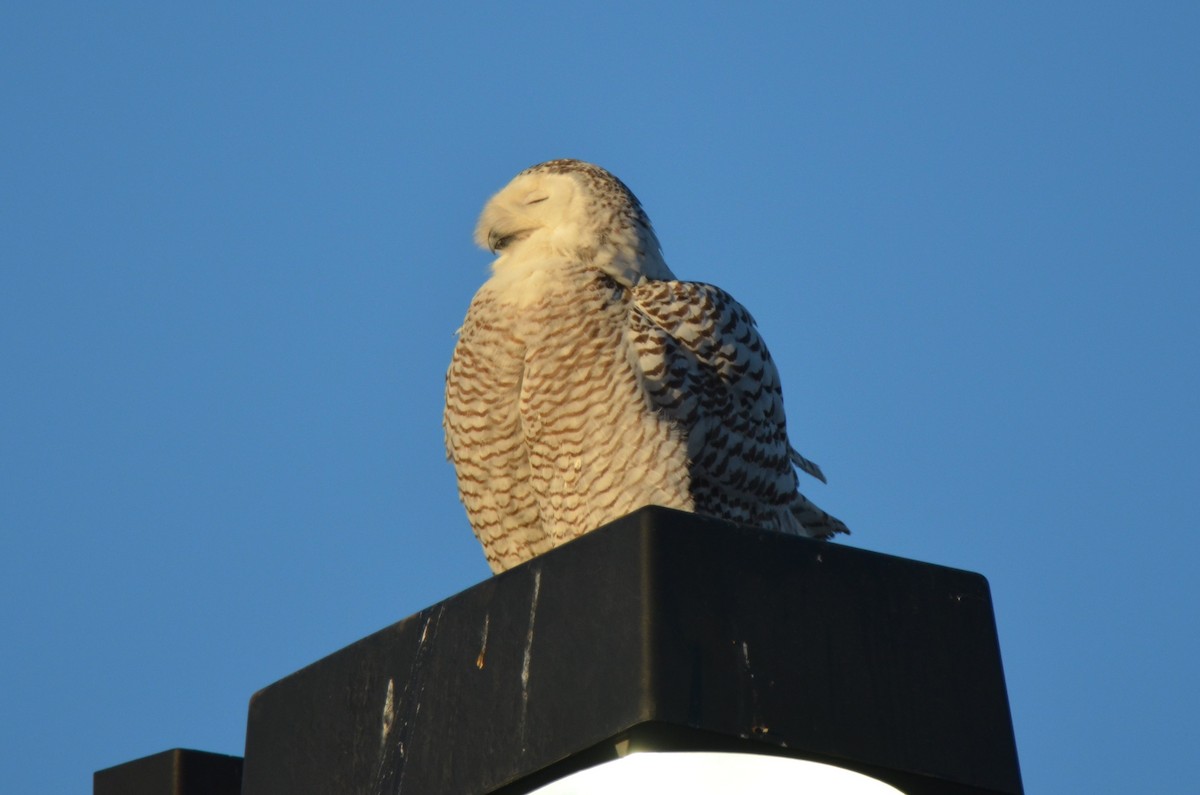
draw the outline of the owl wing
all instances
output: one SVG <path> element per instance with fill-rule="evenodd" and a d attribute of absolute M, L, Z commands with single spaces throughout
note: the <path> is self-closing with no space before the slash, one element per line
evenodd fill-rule
<path fill-rule="evenodd" d="M 727 293 L 713 285 L 678 281 L 646 281 L 634 287 L 629 338 L 650 404 L 674 422 L 687 437 L 692 489 L 698 512 L 824 537 L 845 527 L 812 505 L 797 491 L 798 481 L 793 464 L 817 479 L 826 480 L 819 467 L 793 450 L 789 444 L 779 374 L 749 312 Z"/>

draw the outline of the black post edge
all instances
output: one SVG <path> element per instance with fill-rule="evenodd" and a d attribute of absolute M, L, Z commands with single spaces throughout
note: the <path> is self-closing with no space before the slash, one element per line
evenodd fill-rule
<path fill-rule="evenodd" d="M 242 757 L 176 748 L 97 771 L 93 775 L 93 795 L 240 795 L 243 766 Z"/>
<path fill-rule="evenodd" d="M 646 508 L 400 621 L 269 686 L 250 699 L 243 789 L 245 795 L 298 795 L 336 792 L 519 793 L 615 754 L 616 744 L 633 738 L 670 749 L 724 749 L 788 755 L 860 770 L 914 795 L 1023 795 L 988 582 L 977 574 L 737 525 L 661 508 Z"/>

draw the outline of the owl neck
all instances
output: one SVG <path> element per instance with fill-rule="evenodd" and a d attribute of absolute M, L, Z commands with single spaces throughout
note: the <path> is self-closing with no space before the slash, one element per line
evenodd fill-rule
<path fill-rule="evenodd" d="M 631 288 L 646 280 L 674 279 L 657 248 L 644 252 L 634 248 L 610 245 L 567 251 L 522 246 L 497 258 L 492 265 L 493 274 L 484 287 L 503 303 L 519 307 L 533 304 L 550 294 L 569 292 L 589 283 L 585 273 L 598 271 L 606 274 L 625 287 Z"/>
<path fill-rule="evenodd" d="M 639 241 L 640 245 L 602 246 L 595 250 L 589 262 L 590 266 L 607 274 L 619 283 L 627 287 L 632 287 L 645 280 L 666 280 L 675 278 L 665 262 L 655 240 L 652 247 L 646 248 L 643 241 Z"/>
<path fill-rule="evenodd" d="M 632 287 L 644 280 L 669 280 L 675 278 L 663 259 L 659 242 L 648 222 L 638 222 L 630 218 L 613 218 L 604 226 L 608 228 L 594 236 L 594 242 L 579 248 L 579 256 L 592 266 L 604 272 L 626 287 Z"/>

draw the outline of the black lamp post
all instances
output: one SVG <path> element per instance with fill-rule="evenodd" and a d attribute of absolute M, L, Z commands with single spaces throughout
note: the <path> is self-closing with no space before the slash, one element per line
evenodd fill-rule
<path fill-rule="evenodd" d="M 646 508 L 446 600 L 312 664 L 254 695 L 250 707 L 241 795 L 301 795 L 305 793 L 524 793 L 661 792 L 675 776 L 703 774 L 715 793 L 722 774 L 753 781 L 758 792 L 902 792 L 911 795 L 1021 795 L 1022 788 L 988 586 L 979 575 L 841 546 L 765 532 L 665 509 Z"/>

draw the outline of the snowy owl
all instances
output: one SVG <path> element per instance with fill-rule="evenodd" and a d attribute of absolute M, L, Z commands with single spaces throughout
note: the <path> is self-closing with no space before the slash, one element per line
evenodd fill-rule
<path fill-rule="evenodd" d="M 778 373 L 749 313 L 727 293 L 711 285 L 676 280 L 665 262 L 650 221 L 633 193 L 606 169 L 563 158 L 525 169 L 485 205 L 475 233 L 476 243 L 496 254 L 491 276 L 475 294 L 460 332 L 447 376 L 444 424 L 447 453 L 456 470 L 460 497 L 493 572 L 503 571 L 645 505 L 660 505 L 811 537 L 827 538 L 848 528 L 799 493 L 796 467 L 824 482 L 823 472 L 789 445 Z"/>

